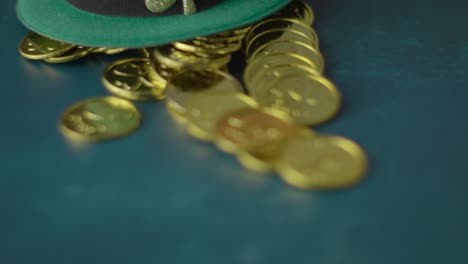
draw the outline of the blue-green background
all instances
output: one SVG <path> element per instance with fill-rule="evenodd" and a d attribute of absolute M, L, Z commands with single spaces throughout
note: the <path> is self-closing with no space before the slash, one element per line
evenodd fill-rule
<path fill-rule="evenodd" d="M 119 264 L 180 263 L 244 263 L 248 264 L 297 263 L 429 264 L 452 263 L 468 263 L 468 121 L 468 32 L 468 1 L 398 0 L 310 1 L 317 14 L 316 29 L 321 40 L 321 48 L 327 63 L 326 75 L 337 84 L 344 96 L 344 107 L 336 119 L 318 128 L 319 131 L 347 136 L 362 144 L 371 159 L 370 171 L 365 181 L 350 190 L 329 192 L 301 191 L 287 186 L 275 175 L 262 176 L 244 170 L 233 157 L 223 154 L 210 145 L 193 140 L 171 121 L 162 103 L 138 104 L 144 115 L 143 127 L 130 137 L 78 150 L 68 145 L 56 129 L 60 114 L 68 106 L 85 98 L 108 95 L 98 80 L 106 65 L 119 57 L 94 56 L 76 63 L 53 65 L 25 60 L 17 52 L 18 44 L 27 31 L 16 19 L 13 0 L 1 2 L 0 18 L 1 42 L 0 57 L 2 122 L 0 126 L 0 264 L 44 263 L 50 264 L 107 263 Z M 242 67 L 238 56 L 230 69 L 238 75 Z"/>

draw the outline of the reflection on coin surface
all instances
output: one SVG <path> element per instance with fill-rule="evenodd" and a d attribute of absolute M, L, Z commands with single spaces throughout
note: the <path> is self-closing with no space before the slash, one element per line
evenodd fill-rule
<path fill-rule="evenodd" d="M 124 99 L 113 97 L 104 97 L 102 98 L 95 98 L 76 103 L 65 111 L 62 117 L 60 125 L 60 130 L 68 139 L 80 141 L 96 141 L 116 138 L 127 135 L 139 127 L 141 119 L 141 115 L 137 108 L 130 102 Z"/>
<path fill-rule="evenodd" d="M 324 189 L 347 187 L 356 183 L 362 179 L 366 172 L 368 164 L 365 152 L 354 142 L 348 139 L 336 136 L 323 136 L 306 137 L 308 136 L 294 138 L 288 141 L 284 148 L 280 159 L 277 168 L 283 180 L 289 184 L 296 187 L 306 189 L 310 189 L 315 188 Z"/>

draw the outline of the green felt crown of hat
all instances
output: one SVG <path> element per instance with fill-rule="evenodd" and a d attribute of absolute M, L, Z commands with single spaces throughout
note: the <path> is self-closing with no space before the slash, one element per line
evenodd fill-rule
<path fill-rule="evenodd" d="M 153 46 L 228 30 L 244 26 L 267 16 L 287 4 L 290 0 L 195 0 L 191 1 L 173 0 L 18 0 L 17 13 L 22 23 L 31 30 L 45 36 L 65 42 L 87 46 L 110 47 L 127 47 L 131 48 Z M 196 6 L 197 12 L 189 15 L 183 15 L 187 8 L 186 4 L 190 2 Z M 165 5 L 164 10 L 155 10 L 155 3 Z"/>

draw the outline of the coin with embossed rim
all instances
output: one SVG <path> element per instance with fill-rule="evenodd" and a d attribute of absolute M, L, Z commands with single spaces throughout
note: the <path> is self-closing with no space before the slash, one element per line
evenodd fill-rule
<path fill-rule="evenodd" d="M 70 44 L 58 41 L 45 37 L 33 32 L 28 33 L 20 44 L 19 51 L 22 56 L 28 59 L 35 60 L 41 60 L 63 54 L 73 48 L 75 45 Z"/>
<path fill-rule="evenodd" d="M 284 147 L 280 158 L 277 165 L 277 169 L 282 179 L 287 183 L 295 187 L 303 189 L 331 189 L 348 187 L 357 183 L 364 177 L 368 166 L 368 161 L 365 152 L 358 144 L 351 140 L 339 136 L 319 135 L 312 136 L 302 135 L 289 140 Z"/>
<path fill-rule="evenodd" d="M 59 127 L 64 136 L 69 139 L 77 141 L 96 141 L 112 139 L 128 135 L 139 127 L 141 120 L 141 115 L 137 108 L 132 103 L 127 100 L 114 97 L 104 97 L 100 98 L 93 98 L 74 104 L 63 113 Z"/>

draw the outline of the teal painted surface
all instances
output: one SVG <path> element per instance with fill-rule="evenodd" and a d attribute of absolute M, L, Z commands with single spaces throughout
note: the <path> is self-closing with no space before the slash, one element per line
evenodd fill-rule
<path fill-rule="evenodd" d="M 337 119 L 317 129 L 322 132 L 342 134 L 360 142 L 370 156 L 371 166 L 368 178 L 355 188 L 336 192 L 305 192 L 288 187 L 276 177 L 259 176 L 246 171 L 230 156 L 223 154 L 210 145 L 193 140 L 171 121 L 162 104 L 138 104 L 144 115 L 144 125 L 135 134 L 122 140 L 104 143 L 79 151 L 68 146 L 58 132 L 57 125 L 61 112 L 72 103 L 90 97 L 108 95 L 98 80 L 106 65 L 118 57 L 94 57 L 77 63 L 57 65 L 26 61 L 16 52 L 18 44 L 27 31 L 15 18 L 14 1 L 2 2 L 0 30 L 3 36 L 0 69 L 3 82 L 0 109 L 3 114 L 0 142 L 2 168 L 0 174 L 0 264 L 44 263 L 51 264 L 112 263 L 116 264 L 177 263 L 304 263 L 329 264 L 368 263 L 411 264 L 468 263 L 468 153 L 468 86 L 468 44 L 466 4 L 459 1 L 375 1 L 367 0 L 345 1 L 311 1 L 317 15 L 316 28 L 320 37 L 322 50 L 328 64 L 326 74 L 338 85 L 344 96 L 344 107 Z M 239 74 L 242 67 L 239 56 L 231 70 Z"/>

